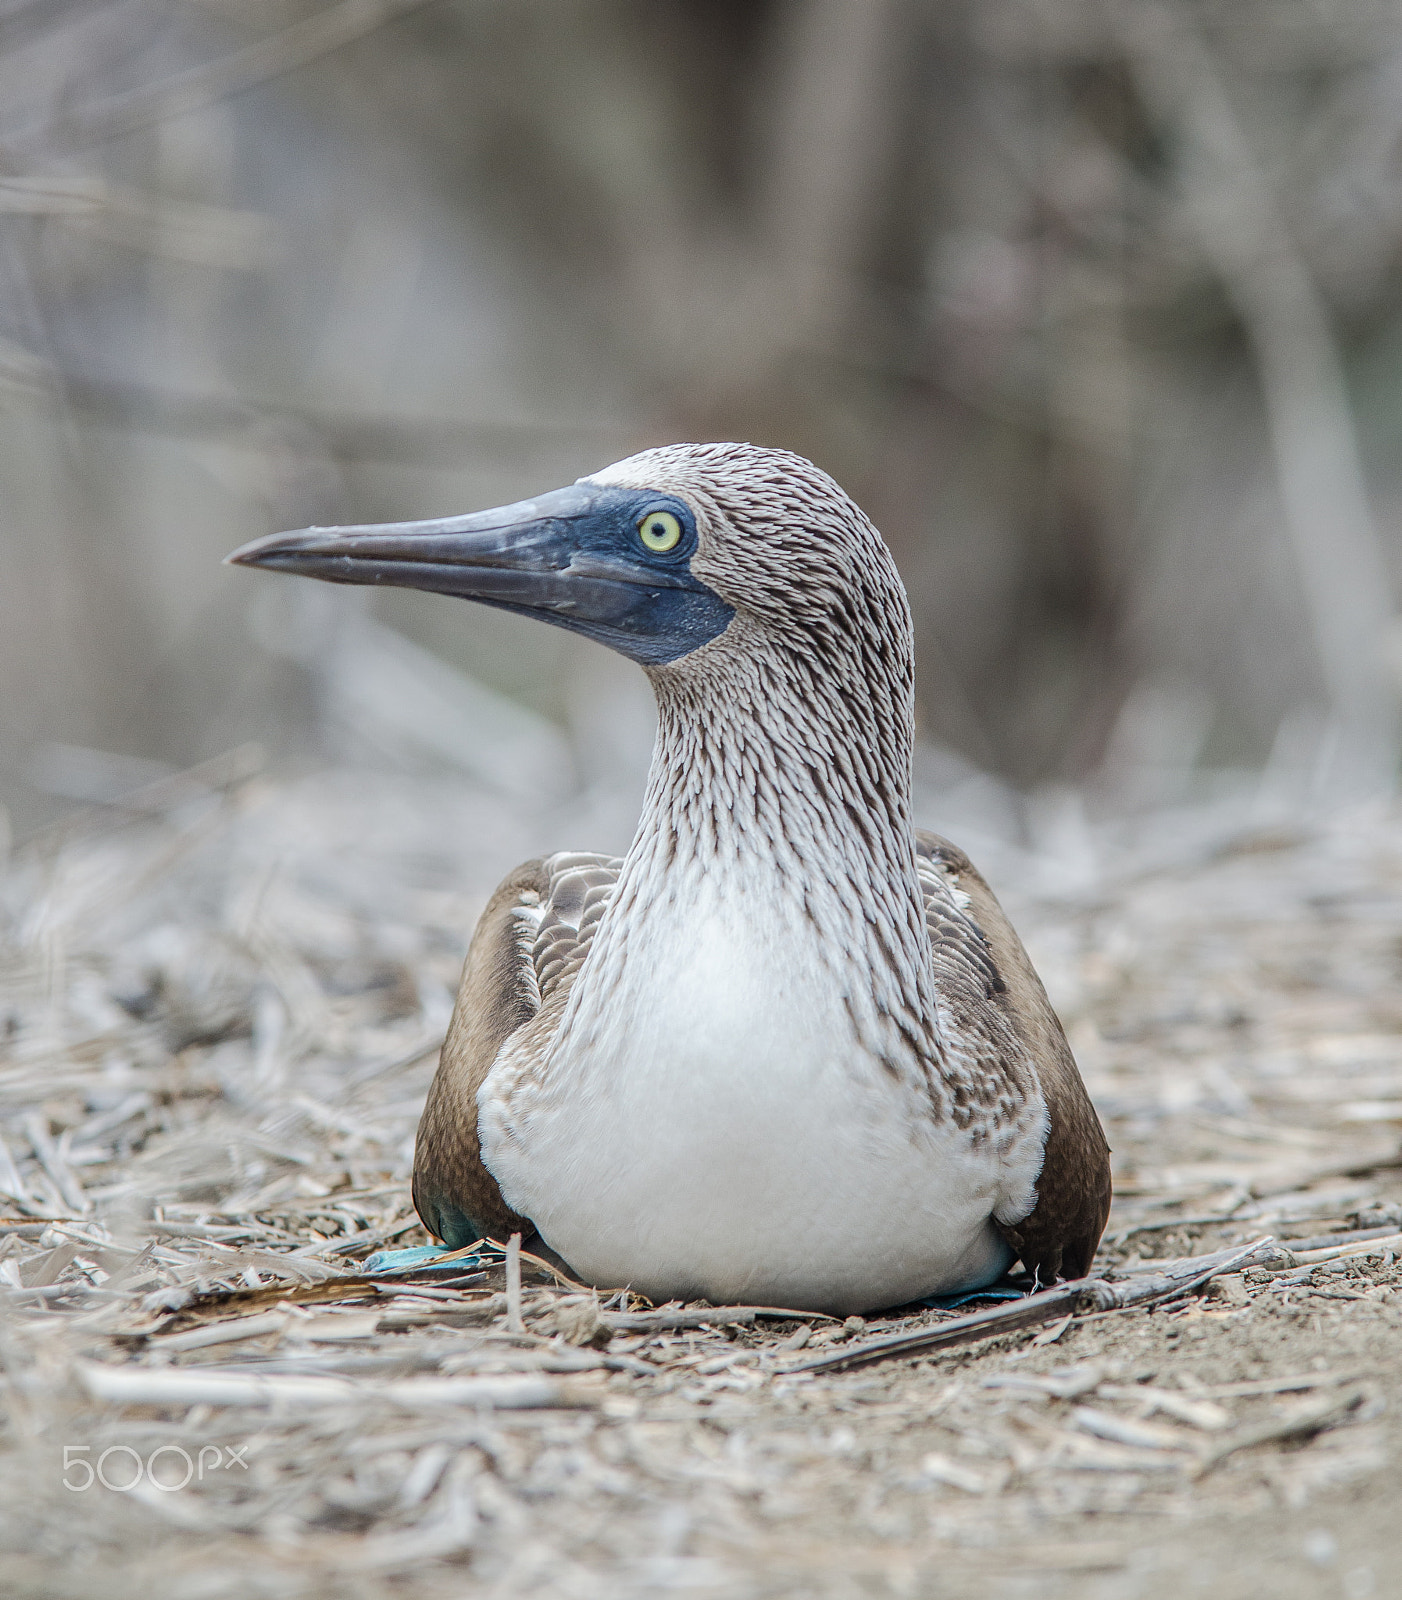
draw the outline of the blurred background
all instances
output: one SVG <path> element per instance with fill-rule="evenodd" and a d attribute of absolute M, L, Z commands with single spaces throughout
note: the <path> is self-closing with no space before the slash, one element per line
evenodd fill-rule
<path fill-rule="evenodd" d="M 640 673 L 573 636 L 429 596 L 342 590 L 220 567 L 234 545 L 280 527 L 446 515 L 549 489 L 654 442 L 735 437 L 799 450 L 830 470 L 875 518 L 897 555 L 916 613 L 927 822 L 945 794 L 994 795 L 1013 831 L 1237 796 L 1266 811 L 1389 792 L 1395 780 L 1401 643 L 1394 615 L 1402 532 L 1402 5 L 1386 0 L 174 0 L 0 0 L 0 801 L 16 841 L 78 803 L 106 802 L 255 741 L 276 769 L 345 764 L 468 777 L 511 796 L 626 794 L 592 847 L 624 842 L 650 742 L 650 697 Z"/>

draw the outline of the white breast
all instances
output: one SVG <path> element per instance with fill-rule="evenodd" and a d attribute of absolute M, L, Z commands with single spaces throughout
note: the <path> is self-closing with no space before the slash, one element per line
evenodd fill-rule
<path fill-rule="evenodd" d="M 647 919 L 646 938 L 595 942 L 543 1071 L 505 1048 L 478 1095 L 483 1154 L 511 1207 L 534 1220 L 545 1240 L 585 1277 L 604 1286 L 629 1284 L 654 1298 L 703 1296 L 717 1302 L 763 1302 L 842 1312 L 867 1310 L 988 1282 L 1006 1267 L 1011 1254 L 989 1220 L 1003 1187 L 1009 1156 L 1025 1164 L 1029 1152 L 975 1138 L 933 1117 L 916 1079 L 898 1078 L 859 1046 L 842 993 L 800 909 L 733 893 L 723 899 L 702 884 Z"/>

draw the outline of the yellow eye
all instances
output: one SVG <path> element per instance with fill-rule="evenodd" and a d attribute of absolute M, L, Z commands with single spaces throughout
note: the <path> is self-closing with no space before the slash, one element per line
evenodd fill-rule
<path fill-rule="evenodd" d="M 645 547 L 656 553 L 666 553 L 675 548 L 681 539 L 683 530 L 679 519 L 671 513 L 659 510 L 648 513 L 638 525 L 639 534 Z"/>

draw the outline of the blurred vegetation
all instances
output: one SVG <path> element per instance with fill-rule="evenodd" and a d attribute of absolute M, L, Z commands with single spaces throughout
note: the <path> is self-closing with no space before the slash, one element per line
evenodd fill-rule
<path fill-rule="evenodd" d="M 256 737 L 279 756 L 457 764 L 511 784 L 570 754 L 586 783 L 593 763 L 634 762 L 647 734 L 633 674 L 568 636 L 428 597 L 338 592 L 221 569 L 227 549 L 276 527 L 451 513 L 549 488 L 645 445 L 685 437 L 746 437 L 811 455 L 860 499 L 889 539 L 912 592 L 925 734 L 1023 790 L 1072 784 L 1106 807 L 1162 805 L 1249 768 L 1292 795 L 1390 787 L 1396 762 L 1396 572 L 1402 489 L 1402 4 L 1351 0 L 320 0 L 2 0 L 0 21 L 0 796 L 22 833 L 67 802 L 111 793 Z"/>

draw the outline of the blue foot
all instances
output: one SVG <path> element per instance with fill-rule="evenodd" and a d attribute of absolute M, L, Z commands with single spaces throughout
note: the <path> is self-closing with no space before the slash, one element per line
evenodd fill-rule
<path fill-rule="evenodd" d="M 915 1303 L 931 1309 L 954 1309 L 964 1305 L 981 1301 L 1007 1301 L 1023 1298 L 1026 1291 L 1005 1287 L 992 1287 L 958 1294 L 927 1297 Z"/>
<path fill-rule="evenodd" d="M 361 1271 L 368 1275 L 432 1274 L 439 1273 L 457 1275 L 475 1270 L 488 1263 L 488 1255 L 475 1250 L 451 1251 L 442 1246 L 428 1245 L 403 1249 L 375 1251 L 361 1263 Z"/>

